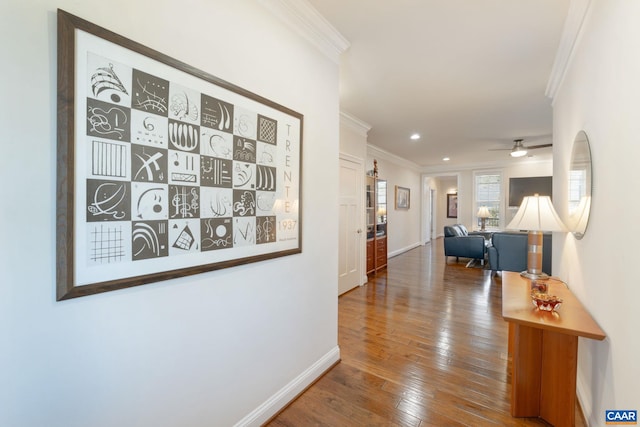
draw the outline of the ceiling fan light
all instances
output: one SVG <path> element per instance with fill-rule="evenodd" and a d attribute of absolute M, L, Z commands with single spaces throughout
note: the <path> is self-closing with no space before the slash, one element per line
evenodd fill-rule
<path fill-rule="evenodd" d="M 522 141 L 522 139 L 518 139 L 514 140 L 514 146 L 510 154 L 513 157 L 522 157 L 526 155 L 527 153 L 527 149 L 523 146 Z"/>
<path fill-rule="evenodd" d="M 519 147 L 513 149 L 510 154 L 513 157 L 522 157 L 526 155 L 527 154 L 527 150 L 521 147 Z"/>

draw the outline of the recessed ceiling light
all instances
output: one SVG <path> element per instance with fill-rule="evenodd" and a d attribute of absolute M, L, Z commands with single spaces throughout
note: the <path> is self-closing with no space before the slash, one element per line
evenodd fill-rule
<path fill-rule="evenodd" d="M 450 158 L 448 157 L 444 157 L 442 160 L 446 162 L 446 161 L 450 161 Z"/>
<path fill-rule="evenodd" d="M 416 133 L 415 133 L 410 136 L 411 141 L 412 140 L 416 140 L 420 139 L 420 134 Z"/>

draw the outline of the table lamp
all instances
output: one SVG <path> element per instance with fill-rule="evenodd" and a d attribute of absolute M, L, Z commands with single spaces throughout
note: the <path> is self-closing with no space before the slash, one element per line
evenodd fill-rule
<path fill-rule="evenodd" d="M 527 230 L 528 234 L 527 270 L 521 273 L 522 276 L 533 280 L 545 280 L 550 277 L 542 271 L 543 235 L 543 231 L 567 231 L 565 226 L 554 209 L 551 200 L 549 196 L 540 196 L 536 194 L 533 196 L 524 197 L 522 203 L 514 217 L 507 227 L 508 229 Z"/>
<path fill-rule="evenodd" d="M 481 206 L 478 211 L 477 213 L 477 217 L 480 218 L 481 222 L 481 231 L 485 231 L 486 219 L 490 217 L 491 215 L 489 211 L 487 206 Z"/>

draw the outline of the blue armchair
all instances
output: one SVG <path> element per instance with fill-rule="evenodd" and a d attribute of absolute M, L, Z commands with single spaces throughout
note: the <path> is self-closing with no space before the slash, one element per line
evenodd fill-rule
<path fill-rule="evenodd" d="M 491 244 L 488 249 L 489 264 L 493 274 L 497 271 L 512 271 L 519 272 L 527 270 L 528 236 L 526 232 L 497 232 L 492 235 Z M 543 250 L 542 271 L 551 275 L 552 243 L 552 233 L 543 233 Z"/>
<path fill-rule="evenodd" d="M 444 247 L 445 257 L 455 256 L 457 261 L 459 257 L 475 259 L 480 259 L 483 266 L 486 250 L 486 242 L 483 235 L 478 235 L 470 234 L 464 225 L 460 224 L 444 227 Z"/>

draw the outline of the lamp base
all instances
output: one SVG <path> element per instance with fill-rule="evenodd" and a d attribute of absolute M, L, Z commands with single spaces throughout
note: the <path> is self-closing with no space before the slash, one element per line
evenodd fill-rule
<path fill-rule="evenodd" d="M 519 274 L 523 277 L 533 280 L 547 280 L 551 277 L 549 275 L 543 272 L 539 273 L 532 273 L 528 271 L 523 271 Z"/>
<path fill-rule="evenodd" d="M 528 235 L 527 270 L 522 272 L 521 271 L 521 276 L 532 280 L 548 280 L 549 276 L 542 271 L 543 240 L 543 233 L 540 231 L 529 230 Z"/>

